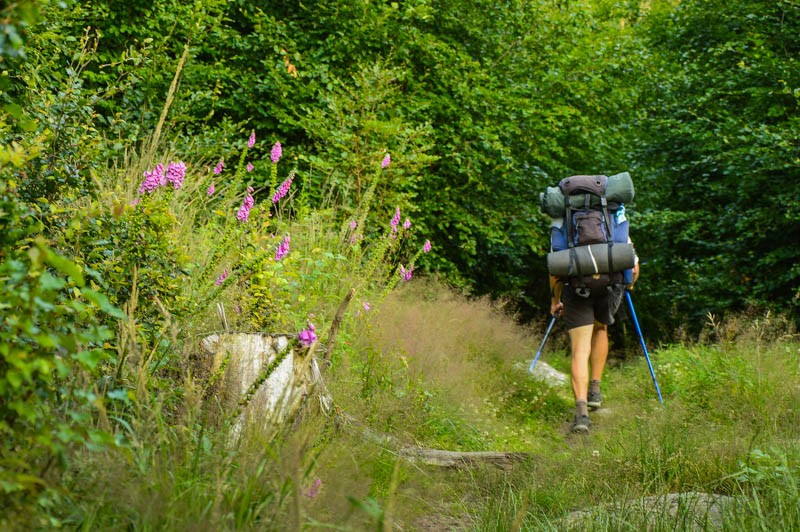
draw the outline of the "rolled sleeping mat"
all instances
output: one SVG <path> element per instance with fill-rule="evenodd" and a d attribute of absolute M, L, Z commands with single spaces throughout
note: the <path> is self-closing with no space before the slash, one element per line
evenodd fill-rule
<path fill-rule="evenodd" d="M 631 177 L 628 172 L 624 172 L 608 177 L 606 188 L 606 196 L 609 202 L 624 203 L 628 203 L 633 200 L 635 192 L 634 185 Z"/>
<path fill-rule="evenodd" d="M 540 193 L 540 207 L 542 212 L 548 215 L 552 218 L 560 218 L 564 216 L 566 211 L 565 201 L 565 197 L 559 187 L 547 187 L 545 192 Z"/>
<path fill-rule="evenodd" d="M 559 187 L 547 187 L 545 191 L 539 195 L 541 211 L 556 219 L 565 215 L 567 198 L 571 207 L 575 209 L 586 208 L 588 195 L 588 207 L 598 207 L 601 203 L 599 195 L 580 193 L 565 197 L 563 193 Z M 609 203 L 628 203 L 633 200 L 635 191 L 632 179 L 628 172 L 623 172 L 607 178 L 606 187 L 606 197 Z"/>
<path fill-rule="evenodd" d="M 550 274 L 559 277 L 570 277 L 580 275 L 589 275 L 605 273 L 611 273 L 609 262 L 609 243 L 600 243 L 583 246 L 577 246 L 573 248 L 549 253 L 547 257 L 548 270 Z M 618 272 L 635 267 L 635 253 L 632 243 L 614 243 L 611 247 L 611 260 L 613 267 L 613 271 Z"/>

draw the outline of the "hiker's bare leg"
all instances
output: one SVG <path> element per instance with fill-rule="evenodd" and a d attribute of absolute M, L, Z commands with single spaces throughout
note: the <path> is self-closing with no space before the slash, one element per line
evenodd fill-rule
<path fill-rule="evenodd" d="M 609 350 L 608 335 L 608 325 L 598 322 L 594 322 L 591 343 L 591 353 L 589 359 L 591 367 L 591 380 L 601 381 L 603 371 L 606 363 Z"/>
<path fill-rule="evenodd" d="M 587 325 L 574 328 L 568 331 L 570 336 L 572 357 L 571 364 L 571 377 L 572 385 L 576 401 L 586 401 L 588 392 L 589 372 L 588 366 L 591 350 L 592 352 L 593 325 Z"/>

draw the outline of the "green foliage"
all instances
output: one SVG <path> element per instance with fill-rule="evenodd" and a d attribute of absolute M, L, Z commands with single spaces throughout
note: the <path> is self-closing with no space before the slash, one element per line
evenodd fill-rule
<path fill-rule="evenodd" d="M 758 448 L 752 449 L 747 457 L 739 462 L 740 469 L 735 473 L 735 477 L 740 484 L 746 502 L 734 512 L 733 521 L 746 527 L 753 528 L 762 526 L 766 523 L 777 529 L 795 529 L 800 523 L 800 471 L 797 466 L 798 462 L 798 451 L 797 447 L 787 449 L 773 446 L 765 451 Z"/>
<path fill-rule="evenodd" d="M 26 0 L 28 1 L 15 2 L 0 9 L 0 15 L 4 19 L 0 23 L 0 67 L 9 58 L 25 57 L 24 40 L 26 29 L 39 20 L 40 15 L 39 4 L 46 4 L 47 0 L 38 1 Z"/>
<path fill-rule="evenodd" d="M 644 70 L 641 102 L 644 112 L 636 125 L 639 147 L 635 150 L 647 215 L 636 220 L 638 250 L 644 259 L 641 279 L 649 285 L 642 306 L 660 306 L 667 299 L 674 301 L 674 314 L 697 326 L 708 311 L 718 314 L 752 305 L 796 307 L 798 277 L 798 218 L 797 137 L 798 84 L 797 45 L 786 40 L 800 28 L 800 13 L 790 2 L 743 1 L 731 3 L 690 1 L 653 15 L 641 29 L 651 54 L 649 66 Z"/>
<path fill-rule="evenodd" d="M 3 238 L 0 244 L 0 300 L 4 318 L 0 331 L 0 430 L 2 444 L 0 467 L 0 498 L 5 508 L 24 513 L 36 504 L 45 506 L 57 496 L 60 471 L 58 463 L 67 459 L 70 447 L 77 444 L 95 448 L 115 444 L 105 412 L 104 402 L 112 403 L 115 390 L 112 382 L 101 380 L 114 365 L 114 354 L 108 343 L 114 336 L 112 330 L 103 325 L 104 315 L 120 318 L 121 314 L 105 296 L 87 285 L 83 269 L 77 264 L 53 251 L 39 234 L 42 227 L 24 205 L 13 187 L 4 182 L 0 186 L 0 208 Z"/>

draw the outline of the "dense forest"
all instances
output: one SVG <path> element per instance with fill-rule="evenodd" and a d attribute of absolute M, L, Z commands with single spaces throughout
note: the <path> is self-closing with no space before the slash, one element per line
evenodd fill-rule
<path fill-rule="evenodd" d="M 780 314 L 797 323 L 800 305 L 800 4 L 795 0 L 396 1 L 89 0 L 23 0 L 0 7 L 0 308 L 1 312 L 0 434 L 3 454 L 28 447 L 31 457 L 1 460 L 5 496 L 35 491 L 74 444 L 111 445 L 122 438 L 105 411 L 131 412 L 134 389 L 126 364 L 143 360 L 154 364 L 149 384 L 162 390 L 181 370 L 176 358 L 186 334 L 200 334 L 201 322 L 190 323 L 221 301 L 242 311 L 241 328 L 303 329 L 309 313 L 330 321 L 351 274 L 362 293 L 381 297 L 412 275 L 433 278 L 465 294 L 506 302 L 520 322 L 543 319 L 549 307 L 546 255 L 549 249 L 549 218 L 540 210 L 539 193 L 568 175 L 631 173 L 637 191 L 627 210 L 642 269 L 635 289 L 639 318 L 653 340 L 671 341 L 677 333 L 696 337 L 707 320 L 744 312 Z M 270 246 L 281 241 L 288 252 L 290 230 L 306 227 L 306 238 L 292 236 L 307 258 L 283 264 Z M 175 189 L 159 200 L 141 181 L 165 169 Z M 219 213 L 235 212 L 241 202 L 244 222 L 255 203 L 250 230 Z M 330 228 L 331 249 L 315 241 L 314 223 Z M 199 200 L 181 199 L 184 170 Z M 107 402 L 97 423 L 99 385 Z M 349 237 L 355 251 L 337 251 Z M 290 188 L 292 203 L 279 203 Z"/>

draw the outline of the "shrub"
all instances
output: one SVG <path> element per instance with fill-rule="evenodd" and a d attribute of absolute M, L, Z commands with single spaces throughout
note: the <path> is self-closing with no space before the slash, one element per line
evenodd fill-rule
<path fill-rule="evenodd" d="M 0 260 L 0 299 L 4 318 L 0 329 L 0 497 L 9 514 L 27 515 L 30 505 L 48 506 L 58 497 L 56 488 L 61 467 L 67 459 L 69 448 L 76 444 L 97 448 L 115 443 L 105 411 L 107 401 L 112 403 L 121 397 L 111 381 L 103 380 L 114 366 L 114 358 L 107 342 L 114 336 L 112 330 L 102 324 L 102 315 L 122 316 L 104 295 L 87 286 L 83 270 L 76 264 L 53 251 L 41 236 L 41 225 L 20 199 L 12 183 L 0 181 Z"/>

